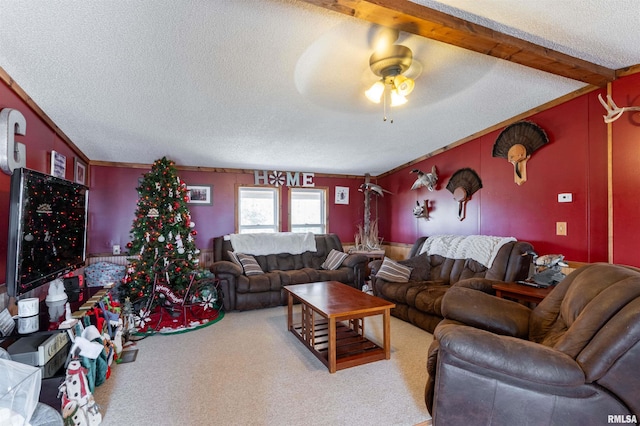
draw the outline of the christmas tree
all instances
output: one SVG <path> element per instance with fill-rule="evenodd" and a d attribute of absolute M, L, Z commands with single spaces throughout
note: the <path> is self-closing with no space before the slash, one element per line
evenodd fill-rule
<path fill-rule="evenodd" d="M 186 184 L 178 177 L 174 162 L 164 157 L 153 163 L 151 171 L 145 174 L 138 189 L 139 197 L 134 221 L 130 232 L 132 240 L 127 245 L 131 259 L 125 279 L 120 287 L 121 300 L 128 298 L 133 302 L 143 300 L 151 294 L 156 273 L 169 265 L 162 278 L 163 284 L 170 286 L 172 291 L 181 296 L 189 285 L 191 273 L 197 270 L 199 250 L 195 246 L 195 237 L 197 233 L 187 205 L 188 195 Z"/>

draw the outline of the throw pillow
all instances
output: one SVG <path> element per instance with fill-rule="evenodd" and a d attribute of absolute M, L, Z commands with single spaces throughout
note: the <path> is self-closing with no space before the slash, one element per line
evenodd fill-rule
<path fill-rule="evenodd" d="M 239 260 L 236 253 L 232 251 L 227 251 L 228 255 L 232 262 L 236 264 L 241 267 L 242 267 L 242 263 Z"/>
<path fill-rule="evenodd" d="M 376 276 L 378 278 L 383 279 L 390 282 L 408 282 L 411 272 L 412 268 L 402 265 L 395 261 L 387 257 L 385 257 Z"/>
<path fill-rule="evenodd" d="M 427 252 L 406 260 L 399 261 L 400 264 L 410 267 L 412 270 L 410 276 L 410 281 L 427 281 L 431 280 L 431 269 L 430 256 Z"/>
<path fill-rule="evenodd" d="M 240 253 L 235 254 L 242 265 L 246 276 L 259 275 L 264 273 L 260 266 L 253 256 Z"/>
<path fill-rule="evenodd" d="M 338 269 L 344 260 L 349 254 L 332 249 L 328 255 L 325 261 L 321 266 L 322 269 L 329 270 L 334 270 Z"/>

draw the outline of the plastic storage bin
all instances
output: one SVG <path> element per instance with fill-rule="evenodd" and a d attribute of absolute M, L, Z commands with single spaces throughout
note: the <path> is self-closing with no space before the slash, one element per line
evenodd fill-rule
<path fill-rule="evenodd" d="M 5 359 L 0 359 L 0 424 L 5 425 L 20 425 L 29 423 L 38 402 L 41 384 L 41 372 L 40 368 Z"/>

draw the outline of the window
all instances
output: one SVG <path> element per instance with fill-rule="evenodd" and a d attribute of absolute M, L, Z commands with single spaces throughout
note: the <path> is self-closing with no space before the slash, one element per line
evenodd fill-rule
<path fill-rule="evenodd" d="M 270 233 L 279 231 L 279 203 L 280 193 L 277 188 L 251 187 L 238 187 L 238 233 Z"/>
<path fill-rule="evenodd" d="M 320 188 L 289 188 L 289 196 L 290 200 L 289 204 L 290 218 L 289 228 L 291 232 L 312 232 L 316 234 L 321 234 L 326 233 L 327 214 L 326 205 L 327 190 Z"/>

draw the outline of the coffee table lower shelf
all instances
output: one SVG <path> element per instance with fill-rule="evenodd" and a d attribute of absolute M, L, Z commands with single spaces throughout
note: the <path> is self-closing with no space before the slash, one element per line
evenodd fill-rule
<path fill-rule="evenodd" d="M 390 359 L 390 311 L 396 304 L 362 292 L 357 289 L 336 281 L 326 281 L 304 284 L 288 285 L 283 288 L 288 293 L 287 316 L 287 327 L 328 369 L 331 374 L 338 370 L 384 359 Z M 382 342 L 377 344 L 368 340 L 365 336 L 365 317 L 383 315 L 383 331 Z M 293 307 L 295 301 L 299 302 L 300 311 L 294 322 Z"/>
<path fill-rule="evenodd" d="M 386 359 L 385 349 L 363 336 L 364 330 L 363 317 L 346 321 L 336 322 L 336 370 L 339 370 L 375 361 Z M 329 352 L 329 320 L 322 319 L 314 322 L 313 326 L 307 327 L 301 323 L 293 325 L 291 331 L 326 367 L 330 369 Z"/>

